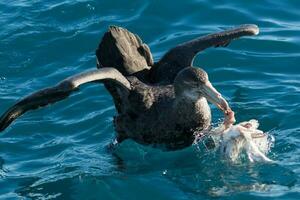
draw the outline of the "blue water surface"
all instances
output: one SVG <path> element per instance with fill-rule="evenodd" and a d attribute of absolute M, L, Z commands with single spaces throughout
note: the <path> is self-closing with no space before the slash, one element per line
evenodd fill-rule
<path fill-rule="evenodd" d="M 298 0 L 279 0 L 243 1 L 175 0 L 171 1 L 151 0 L 102 0 L 98 1 L 84 0 L 0 0 L 0 114 L 20 98 L 36 90 L 52 85 L 69 76 L 96 67 L 95 50 L 101 38 L 109 25 L 118 25 L 138 34 L 149 45 L 156 61 L 167 51 L 175 45 L 201 35 L 223 30 L 240 24 L 249 23 L 257 24 L 260 28 L 260 35 L 253 37 L 246 37 L 235 41 L 225 48 L 211 48 L 197 56 L 193 65 L 203 67 L 209 74 L 211 81 L 228 100 L 236 114 L 237 122 L 254 118 L 259 120 L 262 130 L 271 132 L 276 140 L 269 156 L 278 162 L 269 164 L 241 162 L 233 164 L 220 160 L 215 153 L 199 151 L 195 146 L 180 151 L 168 152 L 143 146 L 131 141 L 124 142 L 114 153 L 107 150 L 107 145 L 115 138 L 112 122 L 115 111 L 112 99 L 102 85 L 88 85 L 68 99 L 46 108 L 27 113 L 19 119 L 0 135 L 0 199 L 117 199 L 177 199 L 300 199 L 300 185 L 299 181 L 300 159 L 300 5 Z M 213 106 L 214 122 L 218 122 L 223 115 Z"/>

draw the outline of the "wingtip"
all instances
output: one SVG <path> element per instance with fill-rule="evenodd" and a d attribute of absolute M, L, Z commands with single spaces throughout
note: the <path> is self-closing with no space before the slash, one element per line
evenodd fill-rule
<path fill-rule="evenodd" d="M 13 119 L 10 114 L 11 113 L 11 109 L 9 110 L 1 116 L 0 117 L 0 132 L 2 132 L 12 123 Z"/>
<path fill-rule="evenodd" d="M 114 25 L 110 25 L 108 29 L 109 32 L 113 32 L 126 31 L 126 29 L 122 27 Z"/>
<path fill-rule="evenodd" d="M 252 33 L 254 35 L 258 35 L 259 33 L 259 27 L 257 25 L 253 24 L 244 24 L 246 25 L 242 25 L 241 27 Z"/>

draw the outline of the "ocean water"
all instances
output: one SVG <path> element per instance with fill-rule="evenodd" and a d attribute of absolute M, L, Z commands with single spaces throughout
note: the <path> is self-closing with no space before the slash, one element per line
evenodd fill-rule
<path fill-rule="evenodd" d="M 225 48 L 210 48 L 198 55 L 193 64 L 207 70 L 213 84 L 226 97 L 236 114 L 237 122 L 254 118 L 259 120 L 262 129 L 274 136 L 275 141 L 269 155 L 276 163 L 270 164 L 242 162 L 230 163 L 220 160 L 215 152 L 201 151 L 195 146 L 179 151 L 168 152 L 137 144 L 132 141 L 125 142 L 113 153 L 107 150 L 107 145 L 115 138 L 112 122 L 115 111 L 112 99 L 102 85 L 89 85 L 66 100 L 46 108 L 26 113 L 0 135 L 0 199 L 170 199 L 174 200 L 195 199 L 300 199 L 299 173 L 300 169 L 300 24 L 299 0 L 228 1 L 188 0 L 161 1 L 157 0 L 102 0 L 98 1 L 84 0 L 31 0 L 0 0 L 0 114 L 20 98 L 34 91 L 55 84 L 67 76 L 96 67 L 95 50 L 101 38 L 109 25 L 118 25 L 138 34 L 150 47 L 156 61 L 170 48 L 184 41 L 203 35 L 246 23 L 257 24 L 260 28 L 260 35 L 253 37 L 246 37 L 235 41 Z M 212 105 L 214 123 L 220 121 L 222 117 L 221 113 Z"/>

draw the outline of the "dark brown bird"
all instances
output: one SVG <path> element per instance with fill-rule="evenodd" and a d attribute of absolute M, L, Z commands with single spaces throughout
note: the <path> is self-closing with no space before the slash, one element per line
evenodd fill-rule
<path fill-rule="evenodd" d="M 76 75 L 66 79 L 55 86 L 38 91 L 26 97 L 7 110 L 0 118 L 0 131 L 2 131 L 18 117 L 27 111 L 51 104 L 66 98 L 83 84 L 93 82 L 97 83 L 103 82 L 113 98 L 117 111 L 114 121 L 116 133 L 116 139 L 119 143 L 126 139 L 132 139 L 139 143 L 165 147 L 171 150 L 180 149 L 191 145 L 194 140 L 194 133 L 209 128 L 211 121 L 211 113 L 208 102 L 213 103 L 225 113 L 230 110 L 226 101 L 210 82 L 207 73 L 201 68 L 191 67 L 194 57 L 201 51 L 209 47 L 227 46 L 231 40 L 244 36 L 256 35 L 260 31 L 256 25 L 243 25 L 233 29 L 209 35 L 184 43 L 168 51 L 158 62 L 154 63 L 149 47 L 141 41 L 139 37 L 122 28 L 113 26 L 105 34 L 96 52 L 98 69 Z"/>

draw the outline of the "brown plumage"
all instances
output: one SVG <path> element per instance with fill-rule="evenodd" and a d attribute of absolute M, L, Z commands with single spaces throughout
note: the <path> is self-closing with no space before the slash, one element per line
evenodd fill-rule
<path fill-rule="evenodd" d="M 151 144 L 155 146 L 164 146 L 168 149 L 176 150 L 188 146 L 193 142 L 195 131 L 206 129 L 211 125 L 211 113 L 207 101 L 212 102 L 225 113 L 230 109 L 226 101 L 209 81 L 207 73 L 203 69 L 191 67 L 194 56 L 199 52 L 211 46 L 226 46 L 231 40 L 248 35 L 254 35 L 258 33 L 258 27 L 254 25 L 244 25 L 237 28 L 202 37 L 180 45 L 167 52 L 160 61 L 154 64 L 149 47 L 136 35 L 131 33 L 125 29 L 112 26 L 104 36 L 96 52 L 98 70 L 82 73 L 69 78 L 56 85 L 37 92 L 23 99 L 6 111 L 0 118 L 0 131 L 4 130 L 12 121 L 27 111 L 51 104 L 68 97 L 72 92 L 77 91 L 80 85 L 91 82 L 96 83 L 103 82 L 113 98 L 117 111 L 114 121 L 118 143 L 128 138 L 143 144 Z"/>

